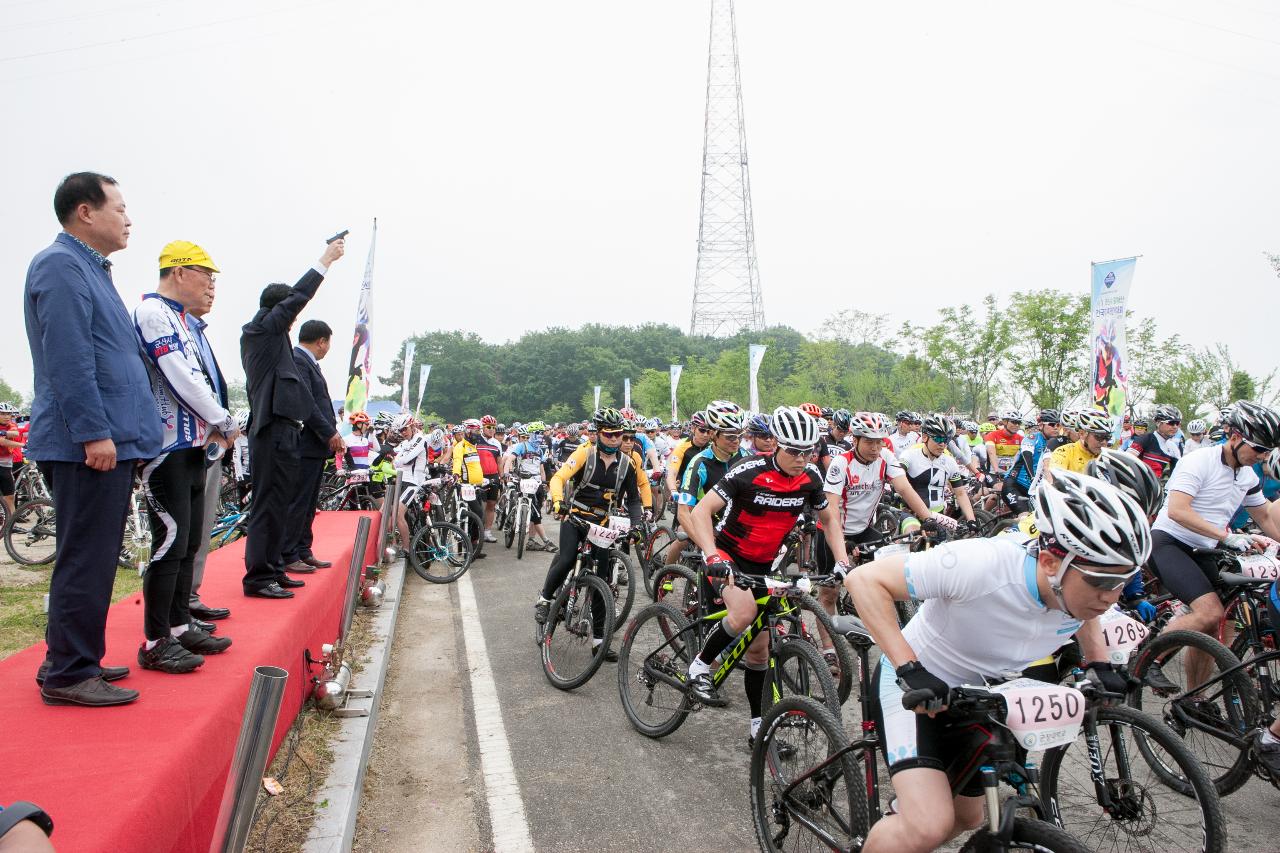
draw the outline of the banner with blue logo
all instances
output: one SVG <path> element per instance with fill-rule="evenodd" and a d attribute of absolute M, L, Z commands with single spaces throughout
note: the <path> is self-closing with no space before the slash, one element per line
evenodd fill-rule
<path fill-rule="evenodd" d="M 376 243 L 376 217 L 373 222 L 371 242 L 358 299 L 355 327 L 350 355 L 348 377 L 344 400 L 345 415 L 366 411 L 368 399 L 371 370 L 371 343 L 370 328 L 372 301 L 371 289 L 373 274 Z"/>
<path fill-rule="evenodd" d="M 1125 325 L 1126 306 L 1137 258 L 1132 257 L 1092 264 L 1091 306 L 1093 363 L 1092 378 L 1092 396 L 1094 405 L 1107 410 L 1112 415 L 1114 439 L 1119 440 L 1127 398 L 1128 372 Z"/>

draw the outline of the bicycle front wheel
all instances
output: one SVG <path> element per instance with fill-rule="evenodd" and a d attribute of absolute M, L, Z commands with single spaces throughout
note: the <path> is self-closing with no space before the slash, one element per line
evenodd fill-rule
<path fill-rule="evenodd" d="M 1090 712 L 1096 716 L 1101 775 L 1112 805 L 1104 809 L 1092 779 L 1091 758 L 1084 738 L 1046 752 L 1041 771 L 1042 798 L 1056 823 L 1094 850 L 1147 851 L 1187 850 L 1220 851 L 1227 849 L 1227 831 L 1217 791 L 1210 776 L 1182 739 L 1157 719 L 1125 706 L 1102 706 Z"/>
<path fill-rule="evenodd" d="M 542 653 L 544 673 L 551 684 L 561 690 L 574 689 L 586 683 L 599 668 L 609 647 L 614 627 L 613 597 L 609 588 L 600 578 L 583 573 L 561 589 L 551 605 L 543 628 Z"/>
<path fill-rule="evenodd" d="M 621 702 L 627 718 L 638 732 L 652 738 L 660 738 L 672 733 L 683 723 L 692 706 L 686 689 L 688 667 L 695 649 L 688 620 L 672 607 L 659 603 L 644 607 L 628 625 L 619 650 L 618 679 Z"/>
<path fill-rule="evenodd" d="M 1014 819 L 1010 840 L 1006 843 L 994 836 L 986 829 L 980 830 L 969 837 L 961 849 L 961 853 L 991 853 L 991 851 L 1022 850 L 1037 851 L 1041 853 L 1091 853 L 1094 849 L 1069 833 L 1047 822 L 1018 817 Z"/>
<path fill-rule="evenodd" d="M 468 570 L 471 559 L 471 546 L 464 532 L 454 524 L 432 523 L 422 526 L 414 536 L 408 551 L 410 565 L 418 575 L 429 582 L 441 584 L 454 582 Z"/>
<path fill-rule="evenodd" d="M 529 498 L 521 498 L 515 512 L 515 534 L 517 559 L 522 559 L 525 548 L 529 520 L 530 502 Z"/>
<path fill-rule="evenodd" d="M 653 576 L 665 567 L 667 548 L 678 547 L 675 543 L 675 536 L 671 528 L 664 526 L 656 526 L 645 542 L 641 552 L 641 565 L 646 591 L 654 601 L 658 600 L 653 583 Z"/>
<path fill-rule="evenodd" d="M 634 603 L 637 581 L 636 572 L 633 561 L 625 552 L 615 550 L 610 554 L 607 573 L 604 579 L 610 589 L 614 604 L 614 625 L 624 625 Z"/>
<path fill-rule="evenodd" d="M 56 547 L 56 519 L 52 501 L 45 499 L 37 499 L 18 506 L 8 519 L 4 529 L 5 548 L 11 558 L 22 565 L 34 566 L 48 564 L 54 560 Z"/>
<path fill-rule="evenodd" d="M 763 686 L 762 709 L 766 710 L 785 696 L 794 695 L 807 696 L 824 703 L 834 716 L 840 716 L 840 702 L 837 688 L 825 661 L 814 647 L 801 638 L 788 636 L 781 640 L 771 638 L 770 678 L 766 679 Z"/>
<path fill-rule="evenodd" d="M 1179 736 L 1211 776 L 1220 795 L 1228 795 L 1244 785 L 1252 774 L 1248 751 L 1231 744 L 1230 737 L 1242 738 L 1258 718 L 1260 707 L 1257 691 L 1248 673 L 1241 669 L 1198 694 L 1174 701 L 1176 697 L 1238 665 L 1240 661 L 1227 648 L 1207 635 L 1193 631 L 1163 631 L 1139 650 L 1129 666 L 1137 684 L 1127 696 L 1127 704 L 1161 719 Z M 1142 682 L 1155 665 L 1177 688 L 1177 694 L 1165 697 Z"/>
<path fill-rule="evenodd" d="M 768 853 L 821 849 L 851 850 L 868 832 L 868 810 L 857 762 L 851 752 L 841 752 L 849 741 L 841 725 L 825 704 L 800 696 L 790 696 L 776 703 L 764 716 L 752 750 L 749 785 L 753 822 L 760 848 Z"/>

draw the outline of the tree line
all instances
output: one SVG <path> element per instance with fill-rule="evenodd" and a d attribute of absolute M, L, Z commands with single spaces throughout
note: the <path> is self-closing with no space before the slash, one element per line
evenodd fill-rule
<path fill-rule="evenodd" d="M 991 409 L 1011 406 L 1023 410 L 1088 404 L 1093 355 L 1088 295 L 1051 290 L 1017 292 L 941 309 L 935 324 L 890 326 L 887 317 L 851 308 L 831 314 L 811 336 L 785 326 L 723 338 L 689 335 L 671 325 L 551 327 L 505 343 L 488 343 L 474 333 L 455 330 L 419 333 L 410 378 L 410 404 L 417 408 L 418 366 L 433 365 L 421 410 L 451 422 L 486 411 L 504 422 L 537 418 L 559 422 L 588 417 L 593 404 L 593 386 L 601 385 L 601 404 L 622 405 L 624 378 L 631 378 L 633 407 L 664 419 L 670 414 L 669 364 L 683 365 L 677 397 L 681 418 L 718 397 L 748 402 L 748 344 L 768 345 L 758 379 L 762 408 L 808 401 L 890 412 L 903 408 L 925 411 L 954 411 L 980 418 Z M 1274 404 L 1280 395 L 1275 373 L 1250 373 L 1234 360 L 1224 342 L 1195 349 L 1175 335 L 1162 335 L 1153 319 L 1129 315 L 1127 370 L 1131 406 L 1141 413 L 1162 402 L 1177 405 L 1188 417 L 1199 405 L 1248 398 Z M 404 344 L 382 383 L 392 388 L 401 387 Z"/>

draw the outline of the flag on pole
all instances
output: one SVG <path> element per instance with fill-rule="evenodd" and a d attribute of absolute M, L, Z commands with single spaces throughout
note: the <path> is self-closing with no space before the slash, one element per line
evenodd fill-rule
<path fill-rule="evenodd" d="M 682 365 L 678 365 L 672 364 L 670 368 L 671 402 L 671 416 L 673 421 L 678 420 L 677 388 L 682 371 Z"/>
<path fill-rule="evenodd" d="M 749 345 L 749 386 L 750 408 L 752 412 L 759 412 L 760 408 L 758 388 L 758 373 L 767 345 L 754 345 Z"/>
<path fill-rule="evenodd" d="M 601 386 L 597 385 L 594 388 L 594 409 L 599 409 L 600 405 Z"/>
<path fill-rule="evenodd" d="M 425 395 L 425 389 L 432 366 L 428 364 L 420 365 L 419 374 L 419 394 L 416 412 L 417 416 L 421 414 L 423 399 Z"/>
<path fill-rule="evenodd" d="M 402 412 L 408 412 L 409 388 L 409 379 L 412 368 L 414 355 L 416 347 L 416 341 L 412 339 L 406 342 L 402 374 L 402 397 L 401 406 Z"/>
<path fill-rule="evenodd" d="M 631 405 L 631 384 L 629 378 L 624 378 L 624 408 L 629 408 Z"/>
<path fill-rule="evenodd" d="M 1092 378 L 1093 404 L 1110 412 L 1113 422 L 1113 439 L 1119 440 L 1126 406 L 1128 379 L 1125 318 L 1127 299 L 1136 265 L 1136 257 L 1091 264 L 1091 302 L 1093 365 Z"/>
<path fill-rule="evenodd" d="M 369 252 L 358 298 L 355 327 L 349 363 L 349 372 L 344 401 L 346 415 L 366 411 L 371 369 L 371 354 L 370 325 L 372 298 L 371 293 L 376 243 L 376 217 L 373 222 L 373 227 Z"/>

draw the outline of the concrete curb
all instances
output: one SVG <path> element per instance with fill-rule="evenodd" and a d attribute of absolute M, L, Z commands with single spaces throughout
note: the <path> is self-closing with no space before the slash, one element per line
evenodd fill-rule
<path fill-rule="evenodd" d="M 352 681 L 351 688 L 355 690 L 374 690 L 372 698 L 349 700 L 348 707 L 368 707 L 368 716 L 345 718 L 339 721 L 338 733 L 333 744 L 334 759 L 323 787 L 315 792 L 313 800 L 317 805 L 316 817 L 302 849 L 305 853 L 346 853 L 352 846 L 368 760 L 377 724 L 378 710 L 391 656 L 391 651 L 408 562 L 402 559 L 388 567 L 386 574 L 387 590 L 382 606 L 374 613 L 371 629 L 377 638 L 368 653 L 369 661 Z M 328 805 L 321 809 L 318 804 L 326 801 Z"/>

